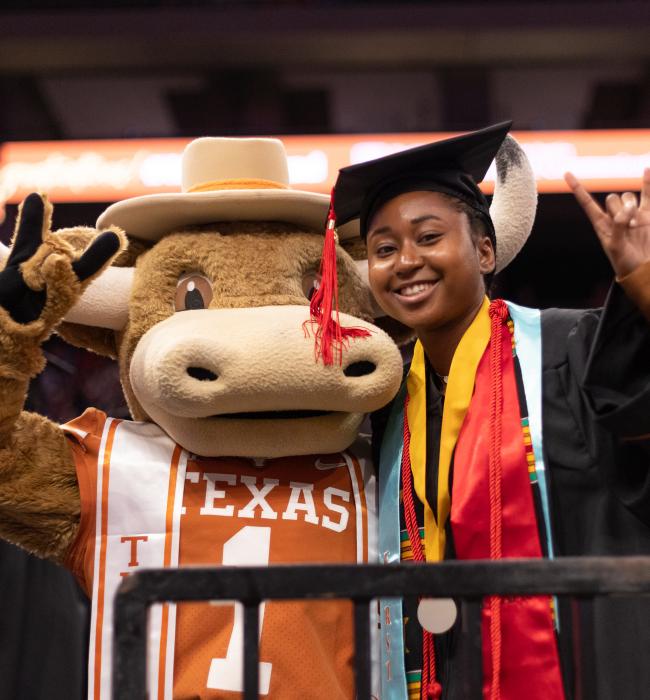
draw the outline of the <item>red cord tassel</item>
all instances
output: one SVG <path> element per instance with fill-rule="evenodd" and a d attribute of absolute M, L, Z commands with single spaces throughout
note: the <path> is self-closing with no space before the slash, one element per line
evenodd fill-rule
<path fill-rule="evenodd" d="M 489 468 L 490 536 L 490 559 L 495 560 L 502 559 L 502 509 L 501 486 L 502 477 L 501 458 L 501 418 L 503 398 L 502 373 L 501 363 L 502 357 L 502 334 L 508 314 L 507 306 L 503 300 L 495 300 L 490 304 L 489 312 L 491 323 L 490 356 L 491 386 L 490 416 Z M 500 700 L 501 642 L 501 599 L 497 596 L 491 596 L 489 600 L 491 613 L 490 624 L 490 634 L 492 665 L 492 675 L 490 689 L 490 700 Z"/>
<path fill-rule="evenodd" d="M 411 474 L 410 451 L 410 429 L 408 423 L 408 411 L 409 397 L 407 393 L 404 406 L 403 441 L 402 463 L 401 467 L 402 489 L 402 497 L 406 524 L 412 551 L 413 560 L 417 562 L 425 562 L 425 555 L 422 546 L 415 508 Z M 421 692 L 421 700 L 438 700 L 442 693 L 442 688 L 436 677 L 436 661 L 434 639 L 433 634 L 423 629 Z"/>
<path fill-rule="evenodd" d="M 310 308 L 310 320 L 304 326 L 307 333 L 307 324 L 315 328 L 315 348 L 316 360 L 320 354 L 325 365 L 331 365 L 334 361 L 334 353 L 337 352 L 339 364 L 342 364 L 342 351 L 351 338 L 369 337 L 370 333 L 367 329 L 351 327 L 344 328 L 340 326 L 339 317 L 338 288 L 336 254 L 336 245 L 338 241 L 334 208 L 334 195 L 332 191 L 320 268 L 320 285 L 311 299 Z"/>

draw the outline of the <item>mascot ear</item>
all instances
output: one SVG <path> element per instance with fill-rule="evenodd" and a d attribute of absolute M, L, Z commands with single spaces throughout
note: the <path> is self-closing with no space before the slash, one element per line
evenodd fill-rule
<path fill-rule="evenodd" d="M 365 243 L 360 237 L 357 236 L 352 238 L 341 241 L 340 245 L 352 258 L 355 262 L 359 273 L 362 279 L 368 288 L 368 292 L 372 301 L 373 315 L 373 323 L 387 333 L 395 342 L 399 346 L 406 344 L 414 338 L 413 330 L 398 321 L 386 315 L 373 299 L 368 283 L 368 273 L 367 250 Z"/>

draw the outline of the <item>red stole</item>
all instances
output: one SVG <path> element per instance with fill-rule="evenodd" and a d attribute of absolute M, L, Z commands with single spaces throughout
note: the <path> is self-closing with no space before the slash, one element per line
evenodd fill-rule
<path fill-rule="evenodd" d="M 509 597 L 490 605 L 486 599 L 482 614 L 483 697 L 487 700 L 498 696 L 502 700 L 564 700 L 564 695 L 557 648 L 551 613 L 551 598 L 543 595 L 531 598 Z M 489 412 L 492 377 L 490 354 L 495 338 L 495 333 L 478 366 L 474 393 L 460 432 L 454 455 L 450 522 L 457 559 L 491 559 L 490 526 L 489 446 L 491 438 Z M 500 373 L 502 382 L 501 429 L 501 558 L 541 558 L 542 554 L 525 451 L 512 348 L 512 335 L 504 325 L 495 340 L 501 343 Z M 502 646 L 496 657 L 500 659 L 499 690 L 492 687 L 493 642 Z M 491 614 L 501 615 L 497 635 L 491 625 Z"/>

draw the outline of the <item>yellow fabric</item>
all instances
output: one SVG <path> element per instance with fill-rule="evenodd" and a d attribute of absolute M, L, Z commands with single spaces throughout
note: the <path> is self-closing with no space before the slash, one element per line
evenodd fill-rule
<path fill-rule="evenodd" d="M 407 417 L 411 435 L 410 450 L 411 467 L 416 494 L 424 506 L 425 544 L 426 561 L 440 561 L 444 559 L 445 545 L 445 526 L 450 510 L 449 474 L 454 448 L 473 393 L 476 373 L 481 358 L 486 350 L 490 336 L 489 301 L 486 296 L 477 315 L 459 342 L 453 357 L 446 390 L 443 414 L 438 471 L 437 520 L 426 499 L 426 384 L 424 351 L 420 341 L 416 343 L 413 358 L 407 379 L 407 389 L 409 397 Z"/>
<path fill-rule="evenodd" d="M 288 189 L 288 186 L 282 183 L 264 179 L 244 178 L 238 179 L 220 180 L 204 182 L 190 187 L 186 192 L 191 193 L 223 190 L 244 189 Z"/>

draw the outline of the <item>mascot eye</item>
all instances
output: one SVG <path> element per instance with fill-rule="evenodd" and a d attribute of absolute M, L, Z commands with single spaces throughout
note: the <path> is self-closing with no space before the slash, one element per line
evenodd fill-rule
<path fill-rule="evenodd" d="M 302 282 L 302 287 L 305 297 L 310 301 L 320 285 L 321 279 L 321 275 L 313 271 L 304 274 Z"/>
<path fill-rule="evenodd" d="M 213 297 L 213 292 L 211 283 L 205 276 L 195 273 L 184 276 L 180 279 L 178 283 L 175 295 L 175 310 L 178 311 L 204 309 L 208 307 Z"/>

